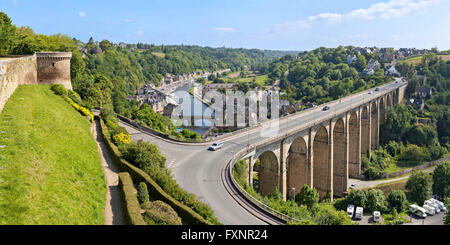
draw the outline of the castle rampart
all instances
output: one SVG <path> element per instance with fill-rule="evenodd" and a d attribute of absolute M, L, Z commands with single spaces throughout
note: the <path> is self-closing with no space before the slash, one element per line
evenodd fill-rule
<path fill-rule="evenodd" d="M 23 56 L 0 56 L 0 112 L 1 112 L 5 104 L 17 87 L 23 84 L 39 84 L 37 83 L 54 84 L 56 83 L 64 85 L 68 89 L 72 89 L 70 73 L 70 60 L 73 55 L 69 52 L 41 52 L 33 55 Z"/>

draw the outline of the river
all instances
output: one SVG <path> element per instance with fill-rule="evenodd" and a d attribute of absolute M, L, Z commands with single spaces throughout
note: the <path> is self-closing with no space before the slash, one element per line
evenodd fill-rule
<path fill-rule="evenodd" d="M 172 95 L 181 108 L 185 117 L 193 116 L 197 117 L 203 115 L 208 116 L 213 115 L 213 111 L 206 105 L 198 99 L 193 96 L 189 93 L 190 88 L 195 85 L 191 84 L 188 84 L 178 87 Z M 201 135 L 207 131 L 212 125 L 211 121 L 207 119 L 196 119 L 195 122 L 195 127 L 189 127 L 188 129 L 196 132 Z M 190 125 L 190 118 L 184 120 L 184 125 Z"/>

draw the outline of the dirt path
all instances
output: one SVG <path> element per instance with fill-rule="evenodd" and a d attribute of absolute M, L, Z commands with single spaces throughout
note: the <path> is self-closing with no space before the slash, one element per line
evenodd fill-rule
<path fill-rule="evenodd" d="M 96 141 L 101 158 L 102 166 L 105 174 L 107 185 L 106 201 L 105 212 L 105 225 L 124 225 L 126 224 L 119 190 L 118 185 L 118 168 L 115 166 L 102 138 L 99 122 L 95 120 L 94 138 Z"/>

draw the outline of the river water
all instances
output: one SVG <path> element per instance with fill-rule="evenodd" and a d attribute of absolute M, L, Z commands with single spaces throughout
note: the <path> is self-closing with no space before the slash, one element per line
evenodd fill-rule
<path fill-rule="evenodd" d="M 206 117 L 210 117 L 214 114 L 212 110 L 206 105 L 198 99 L 193 96 L 189 93 L 190 88 L 194 86 L 193 84 L 189 84 L 178 87 L 172 95 L 181 108 L 183 112 L 183 116 L 188 119 L 184 119 L 184 125 L 190 125 L 190 116 L 200 117 L 203 115 Z M 189 127 L 188 129 L 197 133 L 202 134 L 206 131 L 212 126 L 212 122 L 207 119 L 196 119 L 194 123 L 195 123 L 195 127 Z"/>

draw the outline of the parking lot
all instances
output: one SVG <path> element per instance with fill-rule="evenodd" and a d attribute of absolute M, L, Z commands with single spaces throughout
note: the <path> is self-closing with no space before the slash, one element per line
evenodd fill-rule
<path fill-rule="evenodd" d="M 411 223 L 405 223 L 405 225 L 442 225 L 444 224 L 443 221 L 445 214 L 446 213 L 441 212 L 441 213 L 433 215 L 434 216 L 428 216 L 424 219 L 422 219 L 417 216 L 413 214 L 411 214 L 407 216 L 404 218 L 411 221 Z"/>
<path fill-rule="evenodd" d="M 411 221 L 411 223 L 404 223 L 404 225 L 444 225 L 443 221 L 445 214 L 446 213 L 441 212 L 441 213 L 433 215 L 434 216 L 428 216 L 424 219 L 422 219 L 414 214 L 410 214 L 406 216 L 404 216 L 404 218 Z M 356 220 L 354 219 L 352 220 L 357 222 L 361 225 L 373 225 L 372 218 L 373 220 L 372 215 L 363 215 L 362 219 L 360 220 Z"/>

